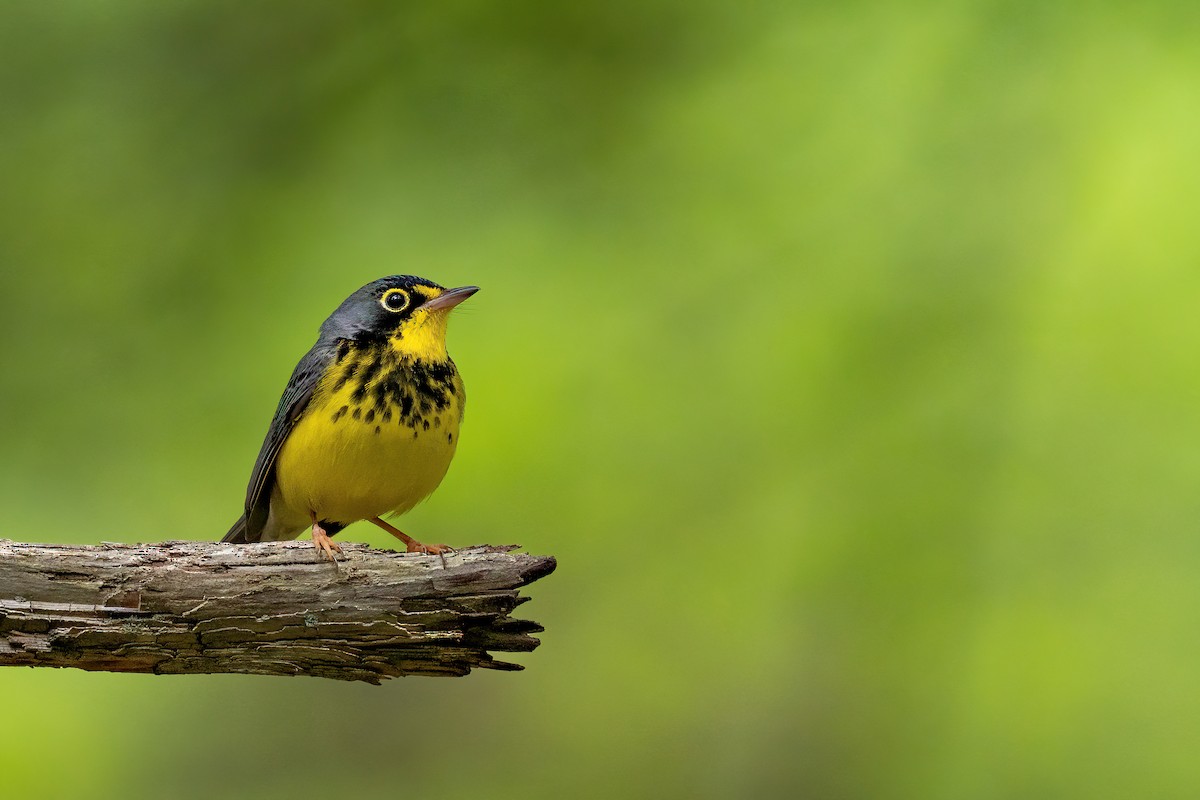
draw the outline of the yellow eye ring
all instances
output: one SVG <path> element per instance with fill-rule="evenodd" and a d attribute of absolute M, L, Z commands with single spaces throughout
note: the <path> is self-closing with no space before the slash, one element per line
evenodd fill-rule
<path fill-rule="evenodd" d="M 395 313 L 402 312 L 409 307 L 411 300 L 410 295 L 404 289 L 389 289 L 380 297 L 380 303 L 387 311 Z"/>

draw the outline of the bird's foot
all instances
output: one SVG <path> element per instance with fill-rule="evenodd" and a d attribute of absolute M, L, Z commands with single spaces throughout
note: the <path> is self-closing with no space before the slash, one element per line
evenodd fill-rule
<path fill-rule="evenodd" d="M 413 553 L 421 553 L 441 556 L 442 555 L 455 552 L 454 548 L 444 544 L 426 544 L 415 540 L 411 540 L 406 543 L 406 552 Z"/>
<path fill-rule="evenodd" d="M 342 549 L 326 532 L 315 520 L 312 526 L 312 537 L 314 547 L 322 558 L 330 560 L 336 565 L 337 561 L 335 553 L 341 553 Z"/>
<path fill-rule="evenodd" d="M 425 544 L 409 537 L 406 543 L 406 552 L 411 553 L 422 553 L 424 554 L 437 555 L 440 559 L 444 568 L 446 564 L 445 554 L 455 552 L 453 548 L 444 544 Z"/>

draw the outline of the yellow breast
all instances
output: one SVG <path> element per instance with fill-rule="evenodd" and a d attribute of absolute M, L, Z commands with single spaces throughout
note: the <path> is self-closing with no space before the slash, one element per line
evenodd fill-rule
<path fill-rule="evenodd" d="M 465 401 L 462 382 L 451 360 L 436 365 L 395 358 L 384 353 L 344 353 L 323 379 L 306 410 L 289 435 L 278 456 L 271 514 L 279 528 L 300 530 L 310 523 L 310 511 L 321 521 L 346 523 L 410 509 L 436 489 L 447 471 L 456 448 Z"/>

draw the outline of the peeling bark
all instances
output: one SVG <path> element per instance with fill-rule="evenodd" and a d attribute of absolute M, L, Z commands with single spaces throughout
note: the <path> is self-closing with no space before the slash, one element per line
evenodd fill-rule
<path fill-rule="evenodd" d="M 531 634 L 544 630 L 537 623 L 508 616 L 526 597 L 519 596 L 519 588 L 552 572 L 555 558 L 515 553 L 515 547 L 471 547 L 444 557 L 399 553 L 346 542 L 338 565 L 319 560 L 310 543 L 301 541 L 245 545 L 178 541 L 146 545 L 106 544 L 94 546 L 27 544 L 0 539 L 0 666 L 74 667 L 86 670 L 164 674 L 238 673 L 315 676 L 378 683 L 387 678 L 409 675 L 462 676 L 475 667 L 516 671 L 522 666 L 493 659 L 489 652 L 528 652 L 540 643 Z"/>

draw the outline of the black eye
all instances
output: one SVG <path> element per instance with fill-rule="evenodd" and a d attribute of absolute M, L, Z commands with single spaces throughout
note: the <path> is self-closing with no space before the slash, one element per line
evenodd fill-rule
<path fill-rule="evenodd" d="M 382 306 L 389 311 L 394 312 L 400 312 L 406 309 L 410 303 L 410 297 L 408 293 L 402 289 L 390 289 L 383 294 L 380 300 Z"/>

